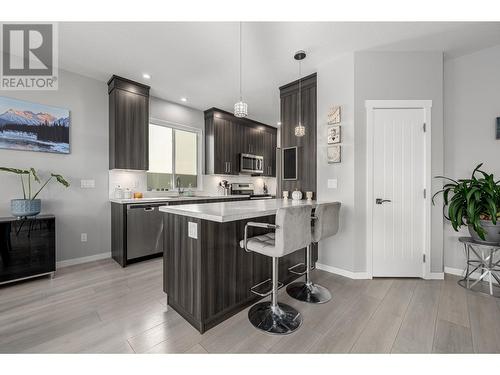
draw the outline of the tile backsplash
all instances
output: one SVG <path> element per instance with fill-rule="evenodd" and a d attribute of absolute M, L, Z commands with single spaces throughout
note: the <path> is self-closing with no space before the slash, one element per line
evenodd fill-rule
<path fill-rule="evenodd" d="M 268 193 L 272 194 L 276 194 L 276 178 L 268 177 L 252 177 L 243 175 L 237 176 L 211 175 L 202 175 L 202 185 L 200 189 L 196 190 L 196 194 L 215 195 L 223 195 L 222 189 L 219 186 L 220 181 L 226 180 L 230 183 L 241 183 L 250 182 L 254 184 L 254 191 L 258 194 L 263 192 L 264 182 L 268 188 Z M 113 198 L 115 189 L 119 186 L 124 189 L 128 188 L 134 192 L 142 192 L 147 196 L 176 194 L 176 191 L 162 192 L 147 192 L 147 177 L 146 172 L 141 171 L 109 170 L 109 197 Z"/>

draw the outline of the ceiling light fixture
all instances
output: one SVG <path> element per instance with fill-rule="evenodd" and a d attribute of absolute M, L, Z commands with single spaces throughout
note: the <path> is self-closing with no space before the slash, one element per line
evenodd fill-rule
<path fill-rule="evenodd" d="M 180 100 L 183 102 L 187 102 L 187 98 L 186 97 L 182 97 Z"/>
<path fill-rule="evenodd" d="M 151 75 L 147 73 L 143 73 L 143 78 L 145 79 L 149 79 L 147 80 L 151 79 Z"/>
<path fill-rule="evenodd" d="M 305 59 L 306 55 L 305 51 L 302 50 L 295 52 L 294 59 L 298 61 L 299 67 L 298 93 L 298 122 L 295 128 L 294 132 L 296 137 L 301 137 L 305 135 L 305 128 L 302 122 L 301 93 L 301 63 L 303 59 Z"/>
<path fill-rule="evenodd" d="M 248 107 L 247 103 L 243 102 L 242 91 L 242 21 L 239 24 L 239 80 L 240 100 L 234 104 L 234 115 L 241 118 L 243 117 L 247 117 L 248 113 Z"/>
<path fill-rule="evenodd" d="M 281 126 L 282 123 L 281 122 L 277 122 L 277 126 Z"/>

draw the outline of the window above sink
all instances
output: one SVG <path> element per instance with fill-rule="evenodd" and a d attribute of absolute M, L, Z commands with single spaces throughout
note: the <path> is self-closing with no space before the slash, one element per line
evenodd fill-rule
<path fill-rule="evenodd" d="M 147 190 L 173 190 L 178 188 L 185 189 L 190 187 L 196 190 L 199 186 L 200 172 L 200 159 L 201 151 L 199 150 L 201 133 L 199 129 L 175 125 L 161 121 L 151 121 L 149 125 L 149 169 L 147 175 Z"/>

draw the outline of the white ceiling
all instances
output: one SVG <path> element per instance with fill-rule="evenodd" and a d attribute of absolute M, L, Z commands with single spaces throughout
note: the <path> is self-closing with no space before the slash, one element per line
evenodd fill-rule
<path fill-rule="evenodd" d="M 230 111 L 239 94 L 239 44 L 238 23 L 59 23 L 59 54 L 61 68 L 104 81 L 108 80 L 113 73 L 152 85 L 152 95 L 181 104 L 180 97 L 188 97 L 186 105 L 202 110 L 212 107 L 217 107 Z M 332 23 L 288 23 L 284 22 L 262 23 L 243 23 L 243 96 L 249 107 L 249 118 L 273 125 L 279 120 L 279 96 L 278 87 L 297 78 L 298 68 L 292 56 L 296 50 L 303 49 L 309 54 L 303 64 L 303 75 L 315 72 L 321 63 L 345 53 L 363 50 L 438 50 L 451 58 L 495 45 L 500 44 L 500 23 L 375 23 L 336 22 Z M 151 81 L 144 80 L 141 75 L 146 72 L 152 76 Z"/>

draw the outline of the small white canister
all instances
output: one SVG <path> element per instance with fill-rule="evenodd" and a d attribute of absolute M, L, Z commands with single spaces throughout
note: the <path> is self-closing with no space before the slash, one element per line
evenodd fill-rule
<path fill-rule="evenodd" d="M 123 194 L 123 198 L 126 199 L 131 199 L 133 196 L 132 191 L 128 188 L 126 188 Z"/>
<path fill-rule="evenodd" d="M 292 193 L 292 199 L 295 200 L 301 200 L 303 195 L 302 196 L 302 192 L 297 189 Z"/>
<path fill-rule="evenodd" d="M 123 199 L 124 197 L 124 192 L 120 185 L 119 185 L 115 188 L 114 193 L 114 198 L 119 199 Z"/>

